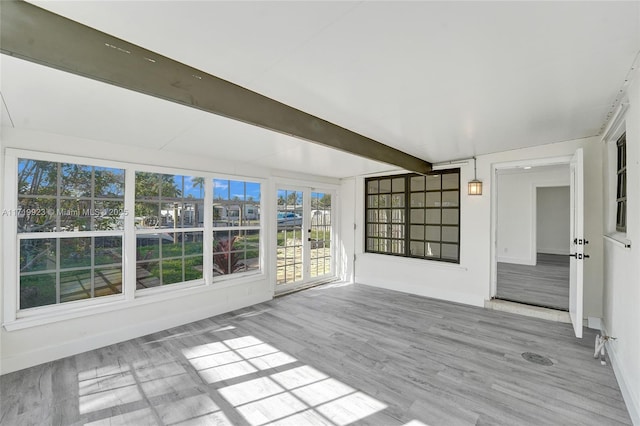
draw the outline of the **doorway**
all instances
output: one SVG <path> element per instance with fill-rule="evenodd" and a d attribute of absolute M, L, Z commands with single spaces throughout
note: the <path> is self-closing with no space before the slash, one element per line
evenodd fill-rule
<path fill-rule="evenodd" d="M 332 239 L 333 235 L 332 218 L 333 202 L 334 196 L 332 191 L 314 189 L 307 187 L 280 187 L 277 192 L 276 277 L 276 294 L 293 291 L 333 277 L 335 273 Z"/>
<path fill-rule="evenodd" d="M 519 303 L 565 311 L 569 311 L 570 253 L 570 199 L 569 170 L 568 166 L 562 166 L 533 168 L 514 173 L 502 173 L 498 179 L 510 179 L 510 185 L 503 182 L 504 192 L 499 194 L 498 209 L 498 245 L 503 255 L 497 261 L 497 289 L 496 298 Z M 506 232 L 509 226 L 520 226 L 522 231 L 528 228 L 527 223 L 530 218 L 533 229 L 527 234 L 531 239 L 530 244 L 526 242 L 526 236 Z M 532 192 L 531 204 L 527 204 L 523 199 L 515 200 L 513 191 L 524 191 L 529 188 Z M 517 218 L 517 224 L 504 224 L 500 219 L 508 222 L 510 217 Z M 523 239 L 524 243 L 519 247 L 514 238 Z M 508 256 L 510 249 L 517 254 Z M 523 246 L 529 249 L 528 253 L 522 250 Z M 530 215 L 525 214 L 526 209 L 530 209 Z"/>
<path fill-rule="evenodd" d="M 498 187 L 497 214 L 496 298 L 503 300 L 552 309 L 565 311 L 569 311 L 570 259 L 570 171 L 569 164 L 556 164 L 552 165 L 526 166 L 497 170 L 496 174 Z"/>
<path fill-rule="evenodd" d="M 506 299 L 487 304 L 495 309 L 507 310 L 512 309 L 526 315 L 536 316 L 541 315 L 558 320 L 566 314 L 561 310 L 568 310 L 568 318 L 573 325 L 576 337 L 582 337 L 583 311 L 584 262 L 589 256 L 585 254 L 585 246 L 588 242 L 584 234 L 584 156 L 582 148 L 578 148 L 572 156 L 520 161 L 496 164 L 492 168 L 493 172 L 492 211 L 492 274 L 490 295 L 491 299 Z M 537 215 L 538 187 L 565 187 L 569 186 L 569 212 L 568 255 L 557 262 L 544 256 L 538 258 Z M 569 298 L 568 308 L 551 305 L 551 309 L 542 309 L 538 306 L 548 307 L 549 303 L 538 300 L 525 300 L 522 288 L 515 288 L 513 294 L 505 295 L 504 267 L 529 268 L 529 286 L 539 286 L 545 276 L 531 269 L 549 262 L 566 270 L 566 258 L 569 262 Z M 523 284 L 522 276 L 513 280 Z M 557 205 L 546 208 L 561 210 Z M 563 188 L 559 193 L 565 193 Z"/>

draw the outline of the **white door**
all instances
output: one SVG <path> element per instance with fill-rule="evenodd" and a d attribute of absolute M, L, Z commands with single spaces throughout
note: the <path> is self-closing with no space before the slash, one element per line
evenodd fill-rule
<path fill-rule="evenodd" d="M 277 191 L 277 210 L 276 265 L 276 293 L 286 292 L 309 284 L 314 281 L 324 280 L 333 276 L 335 272 L 333 259 L 332 230 L 332 192 L 301 187 L 293 188 L 286 188 L 280 187 Z"/>
<path fill-rule="evenodd" d="M 584 177 L 583 166 L 583 151 L 580 147 L 575 153 L 570 164 L 570 198 L 571 221 L 570 226 L 571 232 L 570 239 L 571 254 L 570 263 L 570 280 L 569 311 L 576 337 L 582 338 L 583 316 L 583 288 L 585 255 L 584 250 L 585 245 L 584 230 L 584 198 L 583 181 Z"/>

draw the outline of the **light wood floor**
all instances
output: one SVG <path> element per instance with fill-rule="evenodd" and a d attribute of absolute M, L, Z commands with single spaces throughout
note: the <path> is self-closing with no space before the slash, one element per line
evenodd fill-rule
<path fill-rule="evenodd" d="M 611 368 L 592 358 L 594 333 L 587 329 L 583 340 L 573 338 L 571 326 L 359 285 L 330 284 L 303 291 L 255 306 L 0 377 L 1 425 L 150 424 L 211 424 L 366 425 L 608 425 L 631 424 Z M 550 358 L 552 367 L 529 363 L 520 354 L 531 352 Z"/>
<path fill-rule="evenodd" d="M 498 262 L 497 267 L 497 298 L 507 300 L 539 306 L 562 310 L 569 310 L 569 256 L 542 254 L 538 254 L 536 266 L 505 263 Z"/>

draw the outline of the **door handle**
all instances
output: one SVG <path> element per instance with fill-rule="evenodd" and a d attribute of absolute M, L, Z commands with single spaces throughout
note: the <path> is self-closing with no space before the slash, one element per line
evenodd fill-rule
<path fill-rule="evenodd" d="M 578 258 L 578 254 L 576 253 L 572 254 L 569 254 L 570 257 Z"/>

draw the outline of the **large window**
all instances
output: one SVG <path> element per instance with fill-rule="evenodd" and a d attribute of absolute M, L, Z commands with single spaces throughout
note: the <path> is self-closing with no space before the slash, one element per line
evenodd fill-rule
<path fill-rule="evenodd" d="M 260 266 L 259 250 L 260 246 L 260 184 L 255 182 L 237 181 L 225 179 L 213 179 L 213 196 L 213 223 L 214 227 L 213 242 L 213 276 L 219 276 L 259 270 Z"/>
<path fill-rule="evenodd" d="M 460 179 L 459 168 L 431 173 L 425 176 L 415 174 L 369 178 L 365 180 L 366 191 L 365 242 L 366 252 L 377 253 L 459 263 L 460 234 L 459 229 L 460 207 Z"/>
<path fill-rule="evenodd" d="M 201 177 L 143 172 L 136 172 L 135 210 L 136 224 L 136 256 L 137 264 L 136 271 L 137 289 L 142 289 L 195 280 L 203 278 L 203 225 L 204 203 L 203 191 L 205 178 Z"/>
<path fill-rule="evenodd" d="M 9 282 L 17 282 L 17 287 L 5 287 L 6 321 L 58 312 L 71 312 L 59 305 L 74 301 L 82 306 L 99 304 L 103 301 L 126 300 L 137 297 L 137 290 L 144 291 L 145 296 L 168 288 L 215 284 L 217 280 L 261 272 L 261 184 L 257 182 L 216 178 L 212 173 L 177 173 L 140 170 L 134 165 L 14 150 L 7 150 L 8 205 L 1 211 L 5 231 L 16 237 L 16 250 L 6 250 L 7 267 L 4 278 Z"/>
<path fill-rule="evenodd" d="M 620 232 L 626 232 L 627 192 L 626 190 L 627 186 L 626 169 L 626 133 L 623 133 L 617 141 L 617 170 L 616 201 L 616 230 Z"/>
<path fill-rule="evenodd" d="M 25 309 L 122 293 L 123 226 L 125 214 L 124 205 L 124 169 L 99 167 L 79 164 L 19 159 L 17 182 L 18 203 L 13 215 L 17 218 L 17 226 L 19 246 L 19 309 Z"/>

